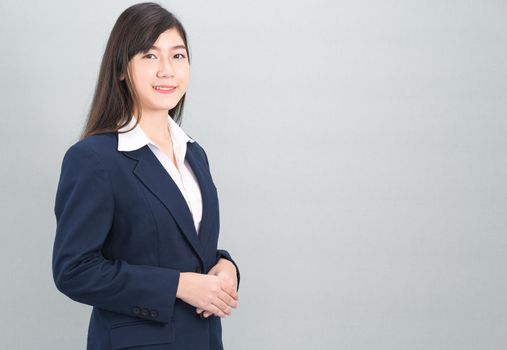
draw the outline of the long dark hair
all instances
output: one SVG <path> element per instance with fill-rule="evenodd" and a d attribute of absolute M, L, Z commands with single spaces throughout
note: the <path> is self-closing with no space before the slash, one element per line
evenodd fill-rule
<path fill-rule="evenodd" d="M 132 57 L 138 53 L 148 51 L 156 41 L 160 34 L 169 29 L 175 28 L 179 33 L 187 49 L 187 56 L 190 64 L 189 50 L 185 31 L 179 20 L 171 13 L 158 4 L 151 2 L 146 2 L 133 5 L 122 12 L 111 31 L 103 57 L 93 99 L 84 129 L 81 134 L 80 139 L 96 134 L 116 131 L 130 122 L 134 108 L 138 125 L 141 118 L 141 113 L 139 100 L 128 72 L 128 64 Z M 176 106 L 167 112 L 177 123 L 181 123 L 185 97 L 185 93 Z M 125 79 L 120 79 L 121 75 Z"/>

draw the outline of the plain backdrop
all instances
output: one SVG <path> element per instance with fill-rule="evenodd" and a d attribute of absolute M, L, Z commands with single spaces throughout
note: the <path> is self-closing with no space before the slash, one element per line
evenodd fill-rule
<path fill-rule="evenodd" d="M 191 54 L 191 76 L 182 128 L 206 149 L 220 198 L 221 228 L 219 247 L 229 250 L 241 270 L 240 305 L 222 324 L 225 349 L 470 350 L 496 350 L 507 349 L 507 4 L 504 0 L 312 1 L 184 1 L 159 2 L 181 20 L 187 31 Z M 107 38 L 119 14 L 134 1 L 0 1 L 1 129 L 1 239 L 1 349 L 84 350 L 91 307 L 72 301 L 55 288 L 51 272 L 51 256 L 55 230 L 54 201 L 63 153 L 77 140 L 87 114 Z"/>

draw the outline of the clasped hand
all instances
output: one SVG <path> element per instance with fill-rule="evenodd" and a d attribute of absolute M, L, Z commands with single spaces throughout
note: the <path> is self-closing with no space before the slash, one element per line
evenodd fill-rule
<path fill-rule="evenodd" d="M 206 275 L 197 273 L 181 273 L 177 293 L 177 297 L 191 305 L 196 306 L 196 312 L 200 313 L 204 311 L 203 316 L 208 317 L 213 314 L 223 318 L 232 314 L 232 308 L 238 307 L 239 293 L 236 291 L 237 287 L 237 278 L 235 265 L 226 259 L 222 258 L 214 265 Z"/>

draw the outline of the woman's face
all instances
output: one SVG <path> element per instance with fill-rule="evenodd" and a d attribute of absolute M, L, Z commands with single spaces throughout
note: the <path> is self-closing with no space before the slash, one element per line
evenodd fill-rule
<path fill-rule="evenodd" d="M 176 29 L 172 28 L 162 33 L 148 52 L 136 54 L 129 62 L 129 67 L 132 81 L 136 92 L 139 98 L 140 106 L 143 113 L 148 112 L 167 111 L 175 107 L 187 90 L 189 78 L 189 65 L 186 48 L 182 39 Z"/>

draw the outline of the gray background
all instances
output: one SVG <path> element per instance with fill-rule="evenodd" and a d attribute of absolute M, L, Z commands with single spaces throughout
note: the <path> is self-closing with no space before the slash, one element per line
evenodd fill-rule
<path fill-rule="evenodd" d="M 229 250 L 241 268 L 240 307 L 223 322 L 223 338 L 226 349 L 414 349 L 507 349 L 507 221 L 507 154 L 507 1 L 269 1 L 251 1 L 166 1 L 161 3 L 180 18 L 188 32 L 192 58 L 190 89 L 182 127 L 206 148 L 221 201 L 221 247 Z M 85 349 L 90 306 L 73 302 L 55 289 L 51 273 L 51 255 L 56 223 L 53 207 L 62 156 L 76 140 L 85 120 L 105 44 L 116 18 L 133 1 L 1 1 L 0 6 L 2 126 L 2 250 L 1 347 L 5 349 Z"/>

